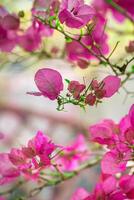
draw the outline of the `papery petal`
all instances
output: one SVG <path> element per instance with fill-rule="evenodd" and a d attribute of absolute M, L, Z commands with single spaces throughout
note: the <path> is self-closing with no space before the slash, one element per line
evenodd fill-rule
<path fill-rule="evenodd" d="M 55 100 L 63 89 L 63 85 L 62 78 L 59 72 L 55 70 L 47 68 L 43 68 L 43 69 L 38 70 L 35 75 L 35 82 L 38 88 L 45 97 L 47 97 L 52 100 Z"/>
<path fill-rule="evenodd" d="M 103 88 L 106 92 L 105 97 L 110 97 L 114 95 L 119 89 L 121 85 L 121 79 L 119 77 L 110 75 L 108 76 L 103 79 L 104 87 Z"/>

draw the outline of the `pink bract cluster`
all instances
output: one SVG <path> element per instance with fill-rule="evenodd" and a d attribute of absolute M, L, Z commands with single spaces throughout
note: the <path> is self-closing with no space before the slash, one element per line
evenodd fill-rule
<path fill-rule="evenodd" d="M 133 161 L 134 138 L 134 103 L 130 109 L 129 113 L 124 117 L 121 120 L 118 124 L 111 120 L 107 119 L 99 123 L 89 127 L 90 136 L 90 140 L 98 143 L 107 147 L 107 151 L 103 157 L 101 163 L 101 169 L 102 173 L 100 179 L 92 193 L 87 192 L 84 188 L 79 188 L 74 194 L 71 199 L 72 200 L 118 200 L 129 200 L 134 199 L 134 176 L 132 172 L 127 171 L 127 166 L 128 168 L 129 161 Z"/>
<path fill-rule="evenodd" d="M 16 179 L 16 178 L 22 174 L 27 178 L 35 179 L 38 178 L 40 171 L 47 167 L 51 165 L 51 154 L 55 151 L 58 146 L 53 143 L 52 142 L 49 138 L 42 133 L 43 132 L 38 131 L 36 135 L 33 139 L 29 141 L 27 146 L 25 146 L 20 149 L 16 148 L 12 148 L 10 152 L 11 153 L 1 153 L 0 156 L 0 173 L 1 175 L 0 184 L 5 184 L 11 182 Z"/>
<path fill-rule="evenodd" d="M 105 97 L 108 98 L 112 96 L 119 90 L 121 83 L 121 79 L 118 77 L 111 75 L 110 75 L 106 77 L 100 82 L 96 81 L 98 80 L 93 80 L 91 83 L 91 92 L 89 93 L 88 91 L 85 84 L 81 84 L 77 81 L 69 81 L 68 88 L 69 94 L 66 95 L 72 95 L 74 99 L 79 100 L 82 94 L 80 93 L 84 92 L 83 95 L 83 96 L 85 99 L 85 104 L 94 105 L 96 101 L 96 99 L 101 99 Z M 37 88 L 38 86 L 39 92 L 29 92 L 27 93 L 33 95 L 38 96 L 42 96 L 47 97 L 51 100 L 59 99 L 60 93 L 63 89 L 63 84 L 62 77 L 58 71 L 48 68 L 42 68 L 37 71 L 35 75 L 35 80 L 34 78 Z"/>

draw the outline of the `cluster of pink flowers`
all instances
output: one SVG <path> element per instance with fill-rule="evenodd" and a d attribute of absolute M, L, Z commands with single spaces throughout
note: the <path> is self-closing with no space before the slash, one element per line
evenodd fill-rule
<path fill-rule="evenodd" d="M 52 153 L 56 150 L 58 146 L 53 143 L 52 142 L 49 138 L 42 133 L 43 132 L 38 131 L 35 137 L 29 141 L 27 146 L 25 146 L 20 149 L 16 148 L 12 148 L 10 152 L 11 153 L 1 153 L 0 156 L 0 172 L 1 176 L 0 180 L 0 184 L 6 184 L 13 181 L 14 180 L 19 176 L 22 174 L 27 178 L 35 179 L 38 178 L 40 171 L 47 167 L 51 165 L 51 157 Z"/>
<path fill-rule="evenodd" d="M 107 200 L 123 200 L 127 199 L 129 200 L 134 199 L 134 176 L 132 172 L 127 170 L 127 168 L 129 161 L 133 161 L 134 138 L 134 103 L 130 109 L 129 113 L 124 117 L 120 120 L 119 124 L 114 123 L 114 121 L 108 119 L 101 122 L 92 126 L 91 125 L 89 129 L 90 135 L 90 140 L 98 143 L 107 147 L 107 151 L 103 157 L 101 163 L 101 171 L 102 173 L 100 179 L 92 193 L 87 192 L 84 188 L 79 188 L 74 194 L 70 200 L 100 200 L 98 199 Z"/>
<path fill-rule="evenodd" d="M 112 96 L 119 90 L 121 83 L 121 79 L 118 77 L 111 75 L 110 75 L 106 77 L 100 82 L 99 82 L 95 79 L 92 81 L 88 87 L 84 84 L 82 84 L 75 80 L 71 81 L 68 80 L 68 91 L 70 92 L 65 95 L 70 99 L 72 96 L 74 100 L 80 100 L 86 104 L 93 106 L 95 103 L 99 102 L 100 99 L 104 98 L 108 98 Z M 63 84 L 62 77 L 58 71 L 48 68 L 42 68 L 37 71 L 35 75 L 35 81 L 36 85 L 39 90 L 39 92 L 29 92 L 27 93 L 33 95 L 38 96 L 42 96 L 47 97 L 51 100 L 60 99 L 61 94 L 60 94 L 63 89 Z"/>

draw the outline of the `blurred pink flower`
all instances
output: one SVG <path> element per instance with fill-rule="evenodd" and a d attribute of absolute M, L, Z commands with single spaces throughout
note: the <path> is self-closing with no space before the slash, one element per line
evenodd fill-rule
<path fill-rule="evenodd" d="M 1 174 L 0 179 L 0 185 L 7 184 L 11 182 L 16 180 L 16 179 L 20 174 L 19 170 L 16 168 L 10 160 L 7 153 L 0 153 L 0 176 Z"/>
<path fill-rule="evenodd" d="M 120 22 L 124 21 L 125 17 L 122 13 L 121 13 L 115 8 L 109 4 L 104 0 L 93 0 L 93 5 L 96 9 L 99 12 L 103 13 L 104 16 L 106 16 L 107 12 L 110 11 L 111 11 L 115 19 L 119 21 Z M 122 0 L 113 0 L 113 2 L 114 2 L 119 6 L 122 8 L 134 19 L 134 9 L 133 2 L 134 4 L 133 0 L 126 0 L 128 1 Z"/>
<path fill-rule="evenodd" d="M 62 0 L 60 13 L 59 14 L 59 18 L 62 24 L 63 23 L 65 22 L 68 27 L 73 28 L 80 28 L 84 26 L 93 18 L 94 14 L 95 14 L 94 9 L 89 6 L 85 4 L 83 0 Z"/>
<path fill-rule="evenodd" d="M 74 193 L 70 200 L 83 200 L 89 196 L 89 193 L 83 188 L 78 188 Z"/>
<path fill-rule="evenodd" d="M 119 185 L 120 187 L 126 195 L 128 199 L 134 199 L 134 175 L 124 175 L 120 180 Z"/>
<path fill-rule="evenodd" d="M 0 50 L 3 51 L 8 52 L 12 51 L 12 49 L 16 46 L 17 42 L 17 32 L 19 28 L 20 22 L 18 17 L 14 14 L 9 14 L 1 5 L 0 8 Z"/>
<path fill-rule="evenodd" d="M 22 147 L 21 149 L 13 148 L 11 150 L 9 154 L 8 154 L 10 161 L 19 171 L 25 175 L 30 178 L 37 178 L 40 171 L 46 167 L 51 165 L 51 155 L 53 152 L 57 147 L 54 143 L 52 143 L 50 139 L 42 133 L 43 132 L 38 131 L 35 137 L 29 141 L 27 146 Z"/>
<path fill-rule="evenodd" d="M 90 153 L 88 147 L 86 143 L 86 141 L 83 135 L 79 135 L 76 139 L 72 144 L 73 145 L 71 145 L 64 147 L 62 154 L 60 155 L 56 158 L 57 162 L 57 163 L 62 170 L 69 171 L 74 170 L 82 163 L 80 162 L 86 161 L 89 157 Z"/>

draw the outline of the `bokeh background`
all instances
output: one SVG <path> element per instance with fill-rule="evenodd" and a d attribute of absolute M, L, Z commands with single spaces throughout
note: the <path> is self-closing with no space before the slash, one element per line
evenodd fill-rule
<path fill-rule="evenodd" d="M 108 74 L 112 74 L 110 70 L 104 67 L 97 67 L 89 66 L 87 70 L 83 70 L 78 67 L 73 67 L 67 60 L 56 57 L 48 58 L 44 55 L 35 55 L 21 51 L 23 50 L 18 48 L 13 52 L 8 54 L 0 52 L 0 134 L 4 134 L 4 138 L 0 142 L 0 152 L 8 152 L 11 147 L 18 147 L 26 144 L 29 139 L 35 135 L 38 130 L 41 130 L 52 138 L 56 143 L 63 144 L 69 144 L 75 138 L 78 133 L 88 134 L 88 126 L 104 118 L 111 118 L 117 122 L 119 121 L 121 117 L 127 113 L 131 104 L 134 103 L 134 99 L 133 95 L 126 95 L 125 89 L 120 89 L 119 93 L 118 93 L 111 98 L 103 101 L 104 102 L 96 107 L 87 107 L 86 113 L 78 107 L 67 105 L 64 111 L 60 112 L 56 111 L 56 102 L 48 100 L 42 97 L 35 97 L 25 94 L 29 91 L 36 91 L 36 87 L 34 81 L 34 74 L 39 68 L 46 67 L 54 68 L 60 72 L 64 78 L 72 80 L 79 80 L 82 82 L 84 77 L 86 81 L 92 80 L 93 77 L 97 77 L 100 79 Z M 45 189 L 33 200 L 68 200 L 78 186 L 83 186 L 90 191 L 98 179 L 99 171 L 99 165 L 94 168 L 85 170 L 78 176 L 66 182 L 54 187 Z M 109 15 L 109 19 L 107 31 L 109 38 L 109 44 L 112 49 L 117 41 L 120 41 L 115 53 L 113 54 L 112 59 L 118 62 L 122 62 L 122 58 L 128 59 L 128 56 L 125 51 L 125 47 L 132 38 L 133 40 L 133 35 L 129 34 L 122 34 L 117 31 L 120 30 L 124 31 L 131 30 L 131 25 L 127 20 L 122 24 L 120 24 Z M 22 9 L 25 13 L 25 18 L 22 19 L 24 27 L 29 25 L 30 11 L 33 1 L 31 0 L 0 0 L 0 5 L 4 5 L 9 11 L 18 13 Z M 61 51 L 64 47 L 65 42 L 63 37 L 60 33 L 55 32 L 53 37 L 45 38 L 43 43 L 45 50 L 49 53 L 53 47 L 58 47 Z M 125 85 L 130 91 L 134 91 L 134 81 L 132 80 Z M 23 186 L 23 191 L 27 191 L 30 186 Z M 8 186 L 4 186 L 5 190 Z M 4 190 L 2 186 L 0 190 Z M 13 195 L 10 199 L 14 199 Z"/>

